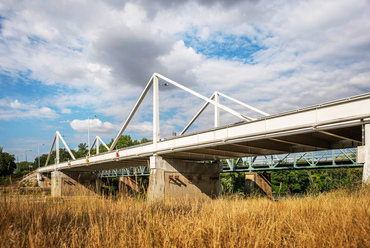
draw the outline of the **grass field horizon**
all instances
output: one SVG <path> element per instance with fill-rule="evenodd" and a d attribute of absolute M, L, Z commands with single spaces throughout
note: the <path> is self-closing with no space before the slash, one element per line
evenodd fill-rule
<path fill-rule="evenodd" d="M 40 196 L 2 195 L 0 199 L 0 247 L 370 247 L 370 188 L 357 188 L 352 190 L 342 189 L 316 195 L 308 195 L 303 198 L 289 197 L 276 201 L 261 197 L 246 198 L 239 196 L 227 196 L 212 200 L 166 200 L 152 203 L 140 197 L 105 197 L 101 196 L 91 197 L 67 197 L 54 199 L 49 196 Z"/>

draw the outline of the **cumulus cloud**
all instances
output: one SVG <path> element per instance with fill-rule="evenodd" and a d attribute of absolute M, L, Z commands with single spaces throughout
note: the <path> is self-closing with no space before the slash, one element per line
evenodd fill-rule
<path fill-rule="evenodd" d="M 9 106 L 14 109 L 28 109 L 32 107 L 32 106 L 25 104 L 21 104 L 18 100 L 14 100 L 16 101 L 10 102 Z"/>
<path fill-rule="evenodd" d="M 67 108 L 62 108 L 61 111 L 61 113 L 66 114 L 71 114 L 72 112 L 72 110 Z"/>
<path fill-rule="evenodd" d="M 8 99 L 0 99 L 0 119 L 3 120 L 26 119 L 32 119 L 30 118 L 39 119 L 55 119 L 60 116 L 52 109 L 48 107 L 38 107 L 32 104 L 28 104 L 22 103 L 17 99 L 13 101 Z"/>
<path fill-rule="evenodd" d="M 98 119 L 82 120 L 75 119 L 69 123 L 73 130 L 80 132 L 87 132 L 89 127 L 91 132 L 95 132 L 104 133 L 111 132 L 118 128 L 111 123 L 109 122 L 102 122 L 102 121 Z"/>
<path fill-rule="evenodd" d="M 65 1 L 55 4 L 41 1 L 27 2 L 10 2 L 0 4 L 1 25 L 0 46 L 0 72 L 19 78 L 19 72 L 29 72 L 29 77 L 38 80 L 44 85 L 63 85 L 70 90 L 68 94 L 61 92 L 52 92 L 59 100 L 45 99 L 46 104 L 37 106 L 26 106 L 15 100 L 10 105 L 0 100 L 0 106 L 7 106 L 6 113 L 2 110 L 3 118 L 12 118 L 10 112 L 19 111 L 28 113 L 32 110 L 56 116 L 51 108 L 42 109 L 44 105 L 59 108 L 62 114 L 72 114 L 74 108 L 91 109 L 115 121 L 95 123 L 96 119 L 90 121 L 92 131 L 99 124 L 102 130 L 115 130 L 113 122 L 125 119 L 153 72 L 157 72 L 194 89 L 207 96 L 218 90 L 270 113 L 275 113 L 370 91 L 369 77 L 370 17 L 370 3 L 365 0 L 353 0 L 322 1 L 318 0 L 284 2 L 263 0 L 257 1 L 224 1 L 220 0 L 204 1 L 164 1 L 93 1 L 87 2 Z M 161 88 L 161 92 L 168 91 L 161 98 L 161 110 L 169 129 L 184 125 L 197 110 L 202 102 L 178 91 L 173 87 Z M 135 126 L 130 131 L 149 133 L 150 102 L 143 105 Z M 70 126 L 77 131 L 87 130 L 86 120 L 73 120 Z M 226 115 L 224 120 L 234 121 Z M 205 126 L 206 119 L 198 125 Z"/>

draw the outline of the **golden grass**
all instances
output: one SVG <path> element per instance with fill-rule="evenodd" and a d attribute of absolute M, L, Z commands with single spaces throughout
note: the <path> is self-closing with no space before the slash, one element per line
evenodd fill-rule
<path fill-rule="evenodd" d="M 240 198 L 203 201 L 176 201 L 150 202 L 140 199 L 125 197 L 119 199 L 96 197 L 74 197 L 59 199 L 53 199 L 49 197 L 0 197 L 0 247 L 370 247 L 370 190 L 363 189 L 350 193 L 344 190 L 297 199 L 291 198 L 278 201 L 272 201 L 266 198 L 244 199 Z"/>

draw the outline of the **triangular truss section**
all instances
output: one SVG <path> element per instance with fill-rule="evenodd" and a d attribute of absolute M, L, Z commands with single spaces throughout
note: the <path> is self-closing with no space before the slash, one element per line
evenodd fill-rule
<path fill-rule="evenodd" d="M 93 149 L 95 144 L 96 146 L 96 154 L 99 154 L 99 142 L 100 140 L 101 144 L 103 144 L 105 148 L 109 151 L 109 148 L 103 140 L 98 136 L 96 136 L 92 144 L 90 150 L 90 154 Z"/>
<path fill-rule="evenodd" d="M 154 147 L 157 147 L 157 143 L 159 140 L 159 90 L 159 84 L 158 82 L 159 78 L 165 81 L 170 84 L 175 86 L 207 102 L 200 111 L 198 116 L 196 115 L 195 119 L 193 117 L 193 122 L 207 106 L 211 104 L 215 106 L 215 110 L 222 109 L 246 121 L 251 121 L 255 119 L 250 117 L 249 117 L 235 111 L 230 108 L 220 104 L 218 100 L 220 95 L 260 113 L 264 115 L 269 115 L 259 110 L 241 102 L 223 94 L 219 92 L 215 92 L 210 99 L 172 80 L 157 73 L 154 73 L 150 79 L 144 90 L 130 113 L 128 117 L 121 128 L 109 150 L 110 153 L 116 145 L 123 132 L 124 132 L 134 115 L 148 92 L 153 85 L 153 143 Z M 192 123 L 187 126 L 181 134 L 183 134 Z M 219 122 L 217 119 L 214 123 Z"/>
<path fill-rule="evenodd" d="M 269 114 L 256 108 L 242 102 L 224 94 L 220 92 L 216 91 L 215 91 L 209 99 L 214 100 L 218 103 L 219 103 L 219 97 L 221 96 L 247 108 L 248 108 L 265 116 L 269 116 Z M 206 102 L 187 125 L 179 135 L 183 135 L 194 122 L 207 107 L 208 106 L 210 102 Z M 214 119 L 214 127 L 219 127 L 220 123 L 219 111 L 219 107 L 215 104 Z M 246 116 L 239 113 L 238 113 L 237 117 L 243 116 L 247 121 L 251 121 L 256 119 L 255 118 L 249 117 Z"/>
<path fill-rule="evenodd" d="M 64 140 L 62 135 L 57 131 L 56 131 L 51 147 L 46 161 L 45 166 L 47 166 L 51 156 L 54 146 L 55 144 L 56 146 L 56 159 L 55 164 L 59 164 L 60 159 L 59 154 L 59 140 L 61 140 L 64 145 L 65 149 L 66 148 L 70 155 L 73 160 L 76 160 L 74 156 L 68 146 Z"/>

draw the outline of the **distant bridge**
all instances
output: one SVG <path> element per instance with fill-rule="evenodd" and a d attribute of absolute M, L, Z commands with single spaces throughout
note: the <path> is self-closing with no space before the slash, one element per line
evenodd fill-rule
<path fill-rule="evenodd" d="M 54 146 L 56 146 L 56 159 L 55 164 L 43 167 L 38 169 L 38 173 L 50 173 L 55 171 L 66 172 L 79 172 L 117 170 L 138 167 L 150 167 L 151 178 L 155 170 L 167 170 L 159 158 L 164 160 L 171 165 L 171 171 L 176 171 L 180 173 L 183 169 L 179 169 L 176 161 L 194 161 L 193 163 L 201 161 L 219 161 L 223 159 L 232 159 L 239 158 L 238 163 L 243 162 L 242 168 L 231 164 L 229 170 L 242 170 L 246 171 L 267 170 L 333 167 L 337 166 L 335 156 L 329 159 L 329 163 L 324 165 L 322 160 L 308 152 L 321 151 L 322 157 L 328 159 L 329 149 L 338 151 L 343 160 L 349 159 L 351 166 L 359 166 L 370 163 L 370 153 L 368 143 L 370 128 L 370 93 L 287 112 L 271 116 L 264 112 L 221 93 L 216 92 L 208 98 L 178 83 L 159 74 L 154 73 L 111 146 L 107 147 L 100 138 L 96 138 L 93 145 L 99 148 L 99 140 L 106 146 L 108 152 L 96 154 L 85 158 L 75 159 L 58 131 L 55 135 L 46 164 L 47 165 Z M 204 100 L 205 104 L 178 136 L 160 140 L 159 131 L 159 78 L 191 94 Z M 153 142 L 115 150 L 113 149 L 151 87 L 153 87 Z M 190 126 L 209 104 L 215 105 L 214 128 L 194 133 L 184 134 Z M 220 96 L 225 97 L 243 106 L 259 113 L 263 117 L 255 119 L 233 110 L 221 104 L 218 100 Z M 240 118 L 241 122 L 225 126 L 219 126 L 219 112 L 220 108 Z M 59 139 L 71 154 L 71 161 L 59 163 Z M 258 163 L 257 158 L 270 157 L 270 163 Z M 197 167 L 200 171 L 208 163 L 198 163 Z M 289 157 L 281 154 L 296 154 L 293 160 Z M 305 165 L 299 164 L 302 159 Z M 363 176 L 368 175 L 366 169 Z M 359 146 L 359 152 L 355 151 Z M 217 169 L 218 173 L 223 170 Z"/>
<path fill-rule="evenodd" d="M 247 172 L 266 171 L 287 170 L 310 169 L 324 169 L 339 168 L 362 167 L 364 163 L 358 163 L 357 151 L 356 147 L 351 149 L 329 150 L 317 152 L 309 152 L 289 154 L 276 155 L 228 159 L 223 160 L 223 172 Z M 137 176 L 150 176 L 149 166 L 143 167 L 127 168 L 111 170 L 101 171 L 101 177 L 114 177 Z"/>

